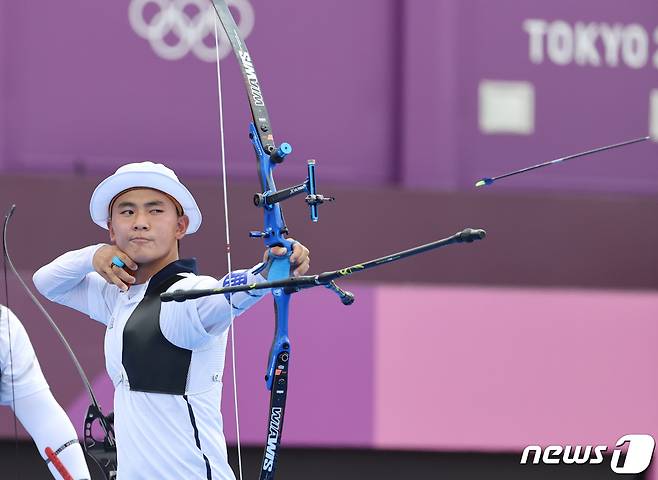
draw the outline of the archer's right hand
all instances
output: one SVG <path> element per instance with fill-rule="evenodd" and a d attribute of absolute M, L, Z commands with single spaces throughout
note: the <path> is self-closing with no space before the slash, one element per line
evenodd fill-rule
<path fill-rule="evenodd" d="M 108 283 L 116 285 L 120 290 L 125 292 L 136 280 L 125 268 L 136 271 L 138 266 L 129 256 L 114 245 L 105 245 L 96 251 L 93 258 L 93 266 L 96 272 L 104 278 Z M 124 268 L 116 266 L 111 260 L 116 256 L 125 264 Z"/>

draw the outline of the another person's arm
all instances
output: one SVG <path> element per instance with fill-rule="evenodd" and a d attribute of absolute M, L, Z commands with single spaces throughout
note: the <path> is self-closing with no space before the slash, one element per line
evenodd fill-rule
<path fill-rule="evenodd" d="M 13 409 L 18 419 L 33 439 L 42 458 L 46 460 L 45 448 L 49 447 L 56 451 L 65 445 L 58 456 L 75 480 L 90 479 L 90 475 L 74 428 L 69 418 L 53 396 L 44 377 L 32 345 L 22 324 L 9 309 L 0 306 L 0 364 L 1 372 L 0 395 L 0 404 L 6 405 Z M 62 478 L 53 465 L 49 463 L 49 468 L 55 479 Z"/>
<path fill-rule="evenodd" d="M 86 480 L 91 478 L 77 434 L 68 416 L 53 396 L 49 388 L 25 397 L 15 398 L 15 415 L 33 439 L 42 458 L 47 461 L 45 451 L 48 446 L 57 453 L 59 459 L 70 475 L 76 480 Z M 63 478 L 52 463 L 48 461 L 48 468 L 55 479 Z"/>

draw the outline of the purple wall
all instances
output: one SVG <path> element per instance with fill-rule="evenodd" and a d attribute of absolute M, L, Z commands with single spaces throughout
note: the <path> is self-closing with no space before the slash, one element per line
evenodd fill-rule
<path fill-rule="evenodd" d="M 428 189 L 470 189 L 475 179 L 604 144 L 644 135 L 649 131 L 649 96 L 657 88 L 658 50 L 658 11 L 651 0 L 631 2 L 566 2 L 420 0 L 412 2 L 374 0 L 320 3 L 280 0 L 276 4 L 251 1 L 254 25 L 247 39 L 260 73 L 278 140 L 290 140 L 298 153 L 280 173 L 287 180 L 303 178 L 302 159 L 318 158 L 320 181 L 354 185 L 392 185 Z M 64 4 L 20 2 L 5 3 L 0 14 L 5 42 L 0 44 L 1 65 L 0 96 L 7 123 L 0 123 L 0 147 L 6 143 L 0 166 L 4 171 L 107 171 L 126 161 L 151 159 L 168 163 L 183 173 L 218 176 L 216 92 L 213 65 L 190 53 L 177 60 L 164 60 L 131 26 L 128 11 L 134 0 L 92 6 L 78 0 Z M 657 192 L 656 144 L 644 144 L 514 179 L 498 188 L 539 188 L 634 192 Z M 244 179 L 253 177 L 253 156 L 245 136 L 248 108 L 234 57 L 222 60 L 230 174 Z M 148 19 L 158 12 L 152 3 L 144 12 Z M 494 89 L 488 97 L 482 90 L 487 84 Z M 187 9 L 188 18 L 198 19 Z M 499 90 L 511 88 L 506 96 Z"/>
<path fill-rule="evenodd" d="M 7 161 L 6 140 L 6 123 L 9 113 L 7 106 L 7 98 L 6 79 L 9 69 L 7 58 L 7 42 L 8 34 L 6 14 L 7 3 L 3 1 L 0 5 L 0 167 L 4 167 Z"/>
<path fill-rule="evenodd" d="M 3 94 L 12 121 L 6 128 L 9 141 L 8 153 L 2 160 L 5 170 L 52 171 L 106 171 L 130 160 L 154 159 L 175 166 L 178 172 L 218 176 L 217 90 L 214 64 L 201 61 L 190 54 L 176 62 L 157 58 L 149 44 L 132 30 L 128 20 L 128 2 L 112 2 L 91 6 L 79 0 L 60 5 L 23 3 L 8 5 L 4 28 L 13 39 L 2 68 L 9 81 Z M 379 184 L 388 182 L 391 169 L 393 106 L 386 100 L 394 89 L 395 67 L 387 55 L 397 43 L 391 35 L 391 15 L 397 3 L 372 0 L 350 4 L 350 15 L 344 15 L 345 4 L 331 2 L 314 5 L 307 15 L 300 15 L 300 8 L 309 9 L 304 2 L 285 0 L 275 4 L 259 3 L 256 12 L 256 30 L 249 38 L 279 141 L 290 139 L 296 148 L 298 169 L 290 168 L 287 175 L 297 178 L 304 176 L 303 159 L 318 157 L 329 178 Z M 222 61 L 227 121 L 226 126 L 230 172 L 237 175 L 253 177 L 253 153 L 246 137 L 248 104 L 234 57 Z M 337 35 L 336 21 L 342 24 Z M 286 22 L 286 28 L 273 28 Z M 338 105 L 335 92 L 341 92 Z"/>
<path fill-rule="evenodd" d="M 404 135 L 405 139 L 404 185 L 416 188 L 471 189 L 474 180 L 622 140 L 644 136 L 648 130 L 650 92 L 658 86 L 658 12 L 653 1 L 642 1 L 622 4 L 617 2 L 534 2 L 505 0 L 496 2 L 478 1 L 469 2 L 435 1 L 407 2 L 405 65 Z M 544 170 L 500 184 L 500 188 L 546 188 L 554 190 L 586 190 L 638 192 L 655 192 L 658 169 L 656 144 L 645 144 L 565 166 Z M 523 134 L 504 132 L 484 134 L 478 122 L 482 107 L 479 103 L 478 89 L 482 80 L 527 83 L 534 91 L 534 130 Z M 616 67 L 606 60 L 606 51 L 601 30 L 618 23 L 647 35 L 647 54 L 631 67 L 624 62 L 627 55 L 618 54 Z M 587 50 L 584 41 L 575 42 L 570 58 L 568 48 L 563 50 L 569 63 L 561 65 L 551 61 L 547 45 L 555 36 L 555 22 L 570 26 L 565 34 L 583 38 L 576 31 L 579 23 L 590 27 L 593 46 Z M 534 64 L 530 54 L 530 36 L 524 28 L 524 22 L 529 19 L 544 21 L 549 32 L 542 37 L 533 35 L 533 44 L 540 44 L 543 60 Z M 599 66 L 592 66 L 598 57 Z"/>

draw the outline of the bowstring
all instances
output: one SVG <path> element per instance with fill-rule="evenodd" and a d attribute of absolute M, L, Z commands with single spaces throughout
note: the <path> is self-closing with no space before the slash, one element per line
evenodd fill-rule
<path fill-rule="evenodd" d="M 213 14 L 214 22 L 216 65 L 217 79 L 220 144 L 221 161 L 222 171 L 222 184 L 225 219 L 226 245 L 229 286 L 231 277 L 232 268 L 230 240 L 228 201 L 226 163 L 224 127 L 223 104 L 223 99 L 221 81 L 221 74 L 219 50 L 219 38 L 218 19 Z M 239 476 L 239 480 L 243 480 L 243 473 L 241 449 L 239 417 L 237 381 L 237 371 L 235 341 L 235 326 L 234 322 L 235 318 L 233 304 L 233 294 L 229 292 L 230 322 L 229 332 L 230 334 L 232 371 L 232 375 L 234 399 L 234 409 L 236 425 L 236 436 Z"/>

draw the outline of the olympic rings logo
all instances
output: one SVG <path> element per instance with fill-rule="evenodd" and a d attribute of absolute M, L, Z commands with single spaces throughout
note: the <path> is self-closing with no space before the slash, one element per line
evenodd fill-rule
<path fill-rule="evenodd" d="M 191 52 L 205 62 L 216 62 L 215 43 L 215 11 L 207 0 L 131 0 L 128 13 L 130 25 L 137 34 L 148 41 L 156 54 L 164 59 L 174 61 L 182 58 Z M 239 33 L 244 40 L 253 30 L 255 20 L 254 9 L 248 0 L 227 0 L 227 4 L 237 15 Z M 231 52 L 231 45 L 222 27 L 218 24 L 219 38 L 219 59 L 225 58 Z"/>

